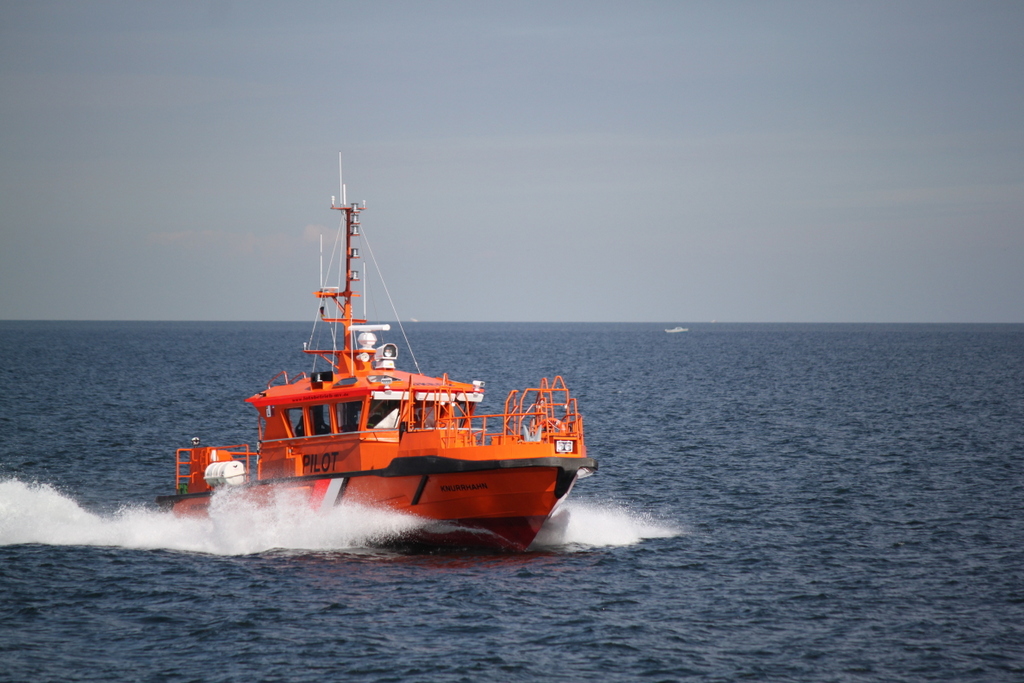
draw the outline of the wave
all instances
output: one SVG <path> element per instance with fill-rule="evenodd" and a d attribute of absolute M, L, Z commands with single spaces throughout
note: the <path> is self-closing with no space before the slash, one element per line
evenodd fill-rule
<path fill-rule="evenodd" d="M 97 514 L 84 509 L 78 502 L 47 484 L 29 484 L 16 479 L 0 480 L 0 545 L 28 544 L 98 546 L 204 553 L 218 555 L 250 555 L 276 550 L 309 551 L 356 551 L 388 544 L 430 522 L 419 517 L 355 504 L 342 504 L 324 513 L 312 509 L 292 491 L 280 489 L 270 504 L 256 505 L 228 491 L 214 495 L 209 516 L 187 517 L 145 507 L 125 507 L 112 514 Z M 632 545 L 646 539 L 679 535 L 677 530 L 624 507 L 567 501 L 543 528 L 534 545 L 536 549 L 550 550 Z"/>
<path fill-rule="evenodd" d="M 647 539 L 676 537 L 682 533 L 679 529 L 669 524 L 658 521 L 649 514 L 636 512 L 625 506 L 614 504 L 604 504 L 569 500 L 556 511 L 541 530 L 533 545 L 535 549 L 566 547 L 599 547 L 635 545 Z"/>

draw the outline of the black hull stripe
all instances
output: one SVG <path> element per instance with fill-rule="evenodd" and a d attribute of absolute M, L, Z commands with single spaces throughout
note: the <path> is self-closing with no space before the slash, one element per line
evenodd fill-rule
<path fill-rule="evenodd" d="M 591 458 L 575 458 L 553 457 L 478 461 L 449 458 L 438 456 L 411 456 L 394 458 L 388 467 L 383 469 L 328 473 L 254 481 L 240 488 L 285 484 L 298 484 L 314 480 L 369 476 L 390 477 L 425 476 L 443 474 L 488 471 L 521 468 L 550 467 L 562 469 L 559 480 L 570 480 L 580 468 L 598 470 L 598 462 Z M 209 497 L 213 491 L 199 493 L 158 496 L 156 502 L 162 506 L 168 506 L 182 500 Z M 556 492 L 559 499 L 564 492 Z"/>

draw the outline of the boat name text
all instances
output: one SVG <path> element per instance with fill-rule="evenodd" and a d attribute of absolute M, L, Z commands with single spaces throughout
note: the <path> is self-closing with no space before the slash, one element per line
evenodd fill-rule
<path fill-rule="evenodd" d="M 339 453 L 336 451 L 319 454 L 305 454 L 302 456 L 303 468 L 303 474 L 331 472 L 337 460 Z"/>
<path fill-rule="evenodd" d="M 439 489 L 443 492 L 473 491 L 476 490 L 487 489 L 488 485 L 483 482 L 478 483 L 466 484 L 441 485 Z"/>

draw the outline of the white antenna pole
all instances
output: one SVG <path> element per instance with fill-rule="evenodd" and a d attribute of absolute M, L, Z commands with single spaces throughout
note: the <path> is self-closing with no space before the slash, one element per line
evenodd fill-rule
<path fill-rule="evenodd" d="M 324 287 L 323 264 L 323 235 L 321 231 L 320 238 L 320 288 L 323 289 Z"/>
<path fill-rule="evenodd" d="M 343 182 L 342 163 L 342 155 L 339 151 L 339 181 L 342 201 L 341 206 L 346 206 L 346 199 L 345 186 Z"/>

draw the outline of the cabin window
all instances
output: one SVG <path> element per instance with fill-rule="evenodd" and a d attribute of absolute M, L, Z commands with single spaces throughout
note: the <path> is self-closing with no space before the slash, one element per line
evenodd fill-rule
<path fill-rule="evenodd" d="M 375 400 L 371 400 L 367 424 L 367 429 L 396 429 L 398 424 L 400 401 L 396 400 Z"/>
<path fill-rule="evenodd" d="M 336 404 L 336 412 L 337 424 L 340 432 L 354 432 L 359 430 L 359 424 L 362 411 L 363 400 L 359 400 Z"/>
<path fill-rule="evenodd" d="M 266 440 L 271 440 L 283 438 L 287 438 L 290 436 L 287 425 L 287 415 L 283 415 L 283 411 L 268 406 L 265 410 L 266 417 L 260 416 L 261 425 L 263 428 L 261 435 L 261 439 Z"/>
<path fill-rule="evenodd" d="M 471 414 L 470 405 L 468 402 L 460 402 L 456 401 L 449 404 L 451 417 L 455 418 L 457 427 L 462 428 L 470 427 L 469 422 L 466 418 Z"/>
<path fill-rule="evenodd" d="M 288 421 L 292 431 L 292 435 L 295 437 L 305 436 L 305 429 L 303 419 L 303 408 L 290 408 L 286 410 Z"/>
<path fill-rule="evenodd" d="M 331 434 L 330 410 L 330 406 L 326 405 L 314 405 L 309 408 L 310 412 L 311 424 L 314 435 Z"/>
<path fill-rule="evenodd" d="M 436 409 L 433 403 L 417 404 L 414 413 L 414 424 L 418 427 L 428 429 L 433 429 L 436 425 Z"/>

